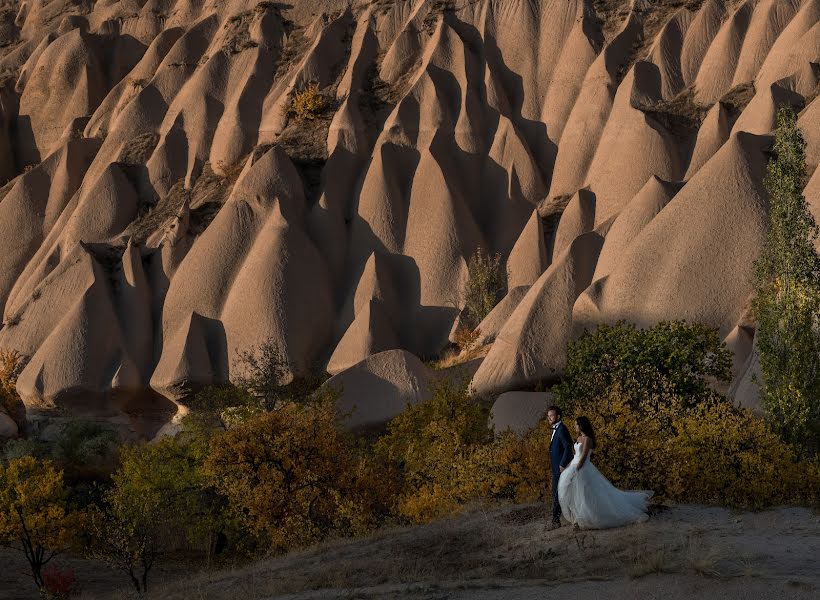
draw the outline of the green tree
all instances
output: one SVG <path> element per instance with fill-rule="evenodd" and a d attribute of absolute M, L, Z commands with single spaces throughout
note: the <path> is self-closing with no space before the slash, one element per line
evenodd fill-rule
<path fill-rule="evenodd" d="M 0 544 L 23 551 L 30 567 L 30 573 L 38 590 L 43 588 L 42 568 L 69 546 L 77 533 L 78 519 L 66 509 L 67 491 L 63 482 L 63 475 L 48 460 L 39 460 L 29 455 L 9 461 L 6 465 L 0 462 Z"/>
<path fill-rule="evenodd" d="M 778 111 L 774 154 L 769 163 L 764 183 L 769 195 L 769 229 L 762 251 L 755 264 L 755 298 L 752 306 L 758 322 L 757 340 L 762 374 L 761 397 L 762 403 L 775 429 L 786 439 L 804 450 L 816 452 L 820 449 L 820 258 L 813 244 L 818 236 L 818 227 L 802 194 L 806 179 L 805 142 L 797 125 L 795 113 L 787 107 Z"/>
<path fill-rule="evenodd" d="M 158 442 L 122 448 L 121 467 L 112 475 L 112 487 L 104 494 L 102 506 L 89 509 L 88 529 L 91 539 L 88 549 L 91 556 L 102 560 L 125 573 L 138 593 L 146 593 L 150 573 L 159 556 L 186 542 L 193 545 L 206 544 L 209 551 L 222 523 L 220 516 L 224 509 L 224 502 L 209 486 L 202 469 L 207 443 L 197 438 L 185 442 L 172 438 L 166 438 Z"/>

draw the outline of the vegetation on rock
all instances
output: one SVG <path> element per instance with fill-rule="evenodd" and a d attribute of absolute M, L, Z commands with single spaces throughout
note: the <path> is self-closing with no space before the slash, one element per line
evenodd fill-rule
<path fill-rule="evenodd" d="M 500 254 L 487 254 L 482 248 L 478 248 L 468 262 L 468 278 L 465 286 L 462 317 L 462 322 L 468 331 L 474 331 L 506 293 L 506 279 Z"/>
<path fill-rule="evenodd" d="M 315 82 L 311 82 L 300 90 L 294 93 L 287 113 L 293 115 L 298 121 L 311 121 L 316 119 L 327 110 L 330 105 L 329 98 L 320 92 L 319 85 Z"/>

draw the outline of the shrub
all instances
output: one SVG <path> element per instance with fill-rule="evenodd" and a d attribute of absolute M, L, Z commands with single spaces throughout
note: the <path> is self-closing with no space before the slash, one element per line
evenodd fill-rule
<path fill-rule="evenodd" d="M 598 397 L 576 406 L 567 423 L 572 431 L 574 418 L 583 414 L 589 418 L 596 432 L 597 446 L 594 452 L 593 461 L 597 468 L 618 488 L 635 490 L 642 489 L 653 490 L 661 499 L 667 494 L 667 479 L 669 470 L 668 441 L 676 435 L 673 426 L 685 404 L 673 394 L 663 394 L 654 397 L 636 398 L 630 393 L 624 393 L 619 384 L 615 384 L 610 390 Z"/>
<path fill-rule="evenodd" d="M 236 386 L 254 400 L 246 399 L 246 404 L 253 410 L 262 411 L 275 409 L 281 402 L 311 403 L 315 391 L 323 381 L 320 376 L 313 374 L 302 377 L 295 377 L 291 372 L 289 363 L 284 353 L 271 339 L 257 347 L 253 347 L 239 354 L 234 366 Z"/>
<path fill-rule="evenodd" d="M 550 425 L 544 420 L 535 428 L 522 437 L 508 431 L 497 436 L 492 443 L 480 446 L 472 455 L 472 470 L 481 482 L 481 497 L 526 503 L 549 498 L 549 483 L 551 479 L 549 456 Z"/>
<path fill-rule="evenodd" d="M 401 475 L 402 487 L 398 505 L 398 515 L 412 522 L 428 522 L 440 517 L 458 512 L 466 501 L 480 497 L 487 486 L 485 471 L 475 469 L 480 463 L 473 454 L 490 441 L 492 433 L 488 427 L 488 412 L 485 407 L 472 401 L 467 392 L 467 383 L 457 386 L 445 380 L 434 383 L 430 399 L 409 407 L 388 423 L 388 433 L 378 440 L 375 447 L 377 455 L 396 467 Z"/>
<path fill-rule="evenodd" d="M 506 280 L 505 273 L 501 265 L 501 256 L 497 253 L 493 255 L 487 254 L 479 247 L 468 262 L 468 278 L 464 292 L 464 307 L 462 313 L 462 323 L 470 330 L 474 330 L 502 298 L 506 292 Z"/>
<path fill-rule="evenodd" d="M 46 599 L 51 600 L 67 600 L 74 596 L 79 595 L 80 591 L 79 585 L 74 570 L 69 567 L 62 569 L 53 564 L 50 564 L 42 570 L 43 586 L 41 592 Z"/>
<path fill-rule="evenodd" d="M 387 510 L 390 494 L 383 493 L 390 478 L 383 475 L 377 463 L 355 452 L 351 439 L 340 431 L 335 404 L 330 398 L 310 405 L 288 402 L 273 410 L 238 425 L 213 439 L 206 463 L 206 469 L 216 489 L 227 498 L 232 511 L 251 532 L 275 551 L 285 551 L 316 542 L 332 535 L 357 535 L 369 531 Z"/>
<path fill-rule="evenodd" d="M 701 324 L 674 321 L 660 323 L 649 329 L 640 329 L 621 321 L 614 326 L 602 325 L 592 332 L 587 332 L 568 346 L 565 378 L 554 390 L 559 401 L 566 409 L 579 402 L 592 400 L 606 394 L 613 385 L 618 384 L 621 393 L 636 402 L 646 397 L 661 398 L 671 394 L 692 405 L 716 396 L 710 385 L 710 380 L 729 381 L 732 356 L 720 340 L 717 330 Z"/>
<path fill-rule="evenodd" d="M 762 375 L 761 400 L 772 424 L 783 437 L 803 450 L 815 453 L 820 451 L 820 256 L 813 245 L 819 234 L 817 225 L 802 194 L 806 178 L 805 142 L 796 123 L 796 117 L 792 109 L 782 108 L 778 113 L 774 155 L 769 163 L 764 183 L 769 195 L 769 211 L 770 225 L 762 251 L 755 264 L 755 295 L 753 309 L 759 323 L 757 337 Z"/>
<path fill-rule="evenodd" d="M 614 485 L 622 489 L 653 490 L 661 500 L 714 504 L 739 508 L 761 508 L 783 503 L 812 504 L 820 501 L 820 464 L 816 461 L 797 461 L 793 449 L 767 428 L 765 422 L 745 409 L 738 408 L 719 397 L 693 405 L 667 391 L 661 397 L 638 403 L 616 385 L 603 396 L 576 406 L 573 417 L 582 414 L 589 417 L 596 431 L 597 445 L 592 458 L 594 464 Z M 542 433 L 548 443 L 549 430 Z"/>
<path fill-rule="evenodd" d="M 38 590 L 43 588 L 43 568 L 58 554 L 68 547 L 78 533 L 78 521 L 75 515 L 69 513 L 66 506 L 67 492 L 63 482 L 63 475 L 48 461 L 29 456 L 11 460 L 5 465 L 0 462 L 0 544 L 19 549 L 24 553 L 29 565 L 32 578 Z"/>
<path fill-rule="evenodd" d="M 320 92 L 318 83 L 312 81 L 300 90 L 294 93 L 288 110 L 288 114 L 292 114 L 297 120 L 301 121 L 314 120 L 327 110 L 330 104 L 328 97 Z"/>
<path fill-rule="evenodd" d="M 746 410 L 737 408 L 725 402 L 713 402 L 696 407 L 683 416 L 676 424 L 678 435 L 670 441 L 668 464 L 668 481 L 670 496 L 680 500 L 755 509 L 781 504 L 817 504 L 820 500 L 820 463 L 816 460 L 796 461 L 794 449 L 786 444 L 759 419 Z"/>
<path fill-rule="evenodd" d="M 63 429 L 50 453 L 52 457 L 66 472 L 69 479 L 76 478 L 89 478 L 94 479 L 106 476 L 115 468 L 119 438 L 116 432 L 104 424 L 86 421 L 72 421 Z"/>

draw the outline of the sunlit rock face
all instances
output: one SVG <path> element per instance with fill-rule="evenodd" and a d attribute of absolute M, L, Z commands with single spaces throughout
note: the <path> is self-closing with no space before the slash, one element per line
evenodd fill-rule
<path fill-rule="evenodd" d="M 14 18 L 0 22 L 0 249 L 0 348 L 17 351 L 29 358 L 17 388 L 31 415 L 85 415 L 148 437 L 184 405 L 192 390 L 241 375 L 240 354 L 272 342 L 282 352 L 289 378 L 317 368 L 340 374 L 379 353 L 402 350 L 429 359 L 448 346 L 458 323 L 470 258 L 478 249 L 500 255 L 509 275 L 509 296 L 485 324 L 479 343 L 493 344 L 473 379 L 474 390 L 496 394 L 562 375 L 567 342 L 586 328 L 623 319 L 643 326 L 671 318 L 707 322 L 733 341 L 746 320 L 753 264 L 766 232 L 766 196 L 762 183 L 777 108 L 789 104 L 799 112 L 810 167 L 806 196 L 812 210 L 820 211 L 820 101 L 817 94 L 820 57 L 820 1 L 772 0 L 681 2 L 552 0 L 402 1 L 367 3 L 333 0 L 292 2 L 154 0 L 147 2 L 21 2 Z M 324 96 L 323 108 L 300 116 L 291 109 L 309 88 Z M 737 355 L 736 377 L 749 373 L 749 349 Z M 752 387 L 738 383 L 730 389 L 741 395 Z"/>

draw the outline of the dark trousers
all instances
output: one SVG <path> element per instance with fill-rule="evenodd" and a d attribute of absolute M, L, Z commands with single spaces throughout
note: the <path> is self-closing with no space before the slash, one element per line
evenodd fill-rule
<path fill-rule="evenodd" d="M 552 522 L 555 523 L 560 523 L 561 512 L 561 507 L 559 502 L 558 489 L 558 484 L 560 475 L 560 471 L 552 471 Z"/>

